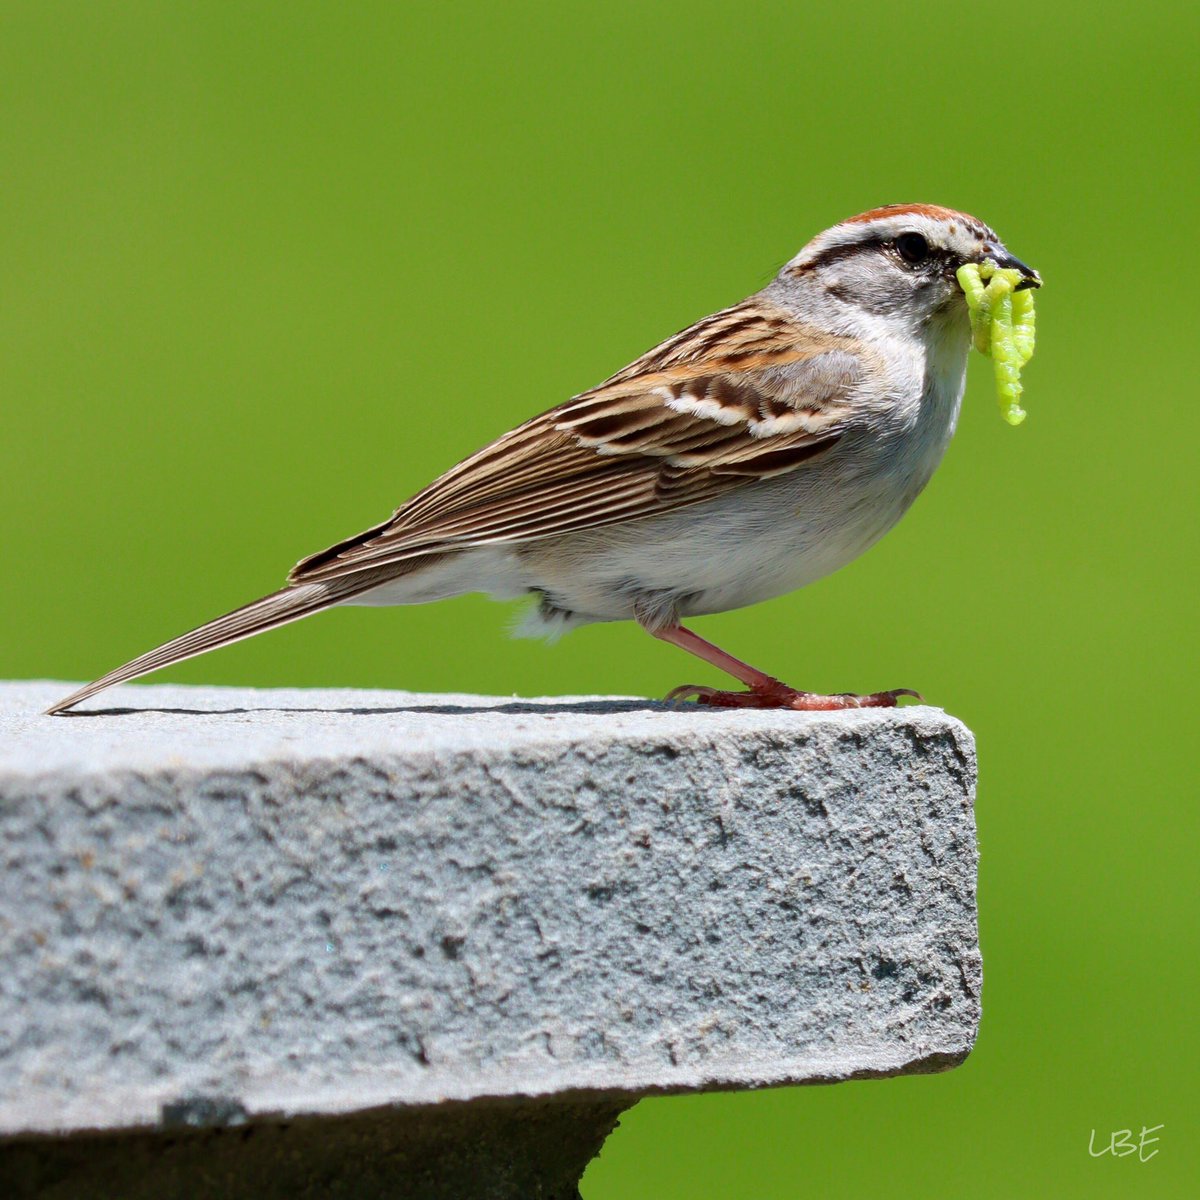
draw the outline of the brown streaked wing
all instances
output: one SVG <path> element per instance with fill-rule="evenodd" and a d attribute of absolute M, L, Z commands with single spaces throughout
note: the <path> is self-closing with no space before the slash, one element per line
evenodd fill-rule
<path fill-rule="evenodd" d="M 331 578 L 435 552 L 500 541 L 530 540 L 652 515 L 701 501 L 743 484 L 794 470 L 834 444 L 849 420 L 849 395 L 857 382 L 861 365 L 838 340 L 815 335 L 758 302 L 723 311 L 667 341 L 603 384 L 524 424 L 446 472 L 379 526 L 300 562 L 289 577 L 293 582 Z"/>

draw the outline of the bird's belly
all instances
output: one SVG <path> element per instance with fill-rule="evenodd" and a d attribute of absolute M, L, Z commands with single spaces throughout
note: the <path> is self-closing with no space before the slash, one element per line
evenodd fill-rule
<path fill-rule="evenodd" d="M 825 471 L 801 470 L 672 513 L 529 545 L 521 556 L 539 588 L 555 607 L 585 619 L 625 619 L 632 616 L 634 605 L 648 595 L 660 595 L 681 615 L 719 612 L 749 605 L 796 590 L 841 568 L 867 549 L 900 519 L 924 483 L 892 473 L 844 471 L 835 481 Z"/>
<path fill-rule="evenodd" d="M 797 590 L 842 568 L 867 550 L 899 520 L 911 501 L 898 494 L 881 494 L 879 489 L 843 491 L 836 507 L 805 491 L 780 489 L 752 533 L 745 532 L 750 522 L 743 522 L 740 535 L 731 527 L 721 537 L 729 552 L 715 556 L 715 570 L 705 589 L 680 606 L 684 614 L 718 612 L 749 605 Z"/>

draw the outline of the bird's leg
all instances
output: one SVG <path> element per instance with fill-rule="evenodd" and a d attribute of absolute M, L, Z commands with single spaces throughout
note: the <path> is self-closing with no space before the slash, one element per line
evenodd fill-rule
<path fill-rule="evenodd" d="M 673 624 L 666 627 L 648 629 L 653 635 L 698 657 L 744 683 L 750 690 L 743 692 L 724 691 L 704 686 L 686 685 L 673 689 L 666 700 L 694 699 L 699 703 L 722 707 L 783 708 L 810 711 L 823 711 L 869 707 L 894 707 L 901 696 L 921 697 L 917 692 L 905 688 L 865 695 L 844 694 L 824 695 L 797 690 L 730 655 L 679 624 Z"/>

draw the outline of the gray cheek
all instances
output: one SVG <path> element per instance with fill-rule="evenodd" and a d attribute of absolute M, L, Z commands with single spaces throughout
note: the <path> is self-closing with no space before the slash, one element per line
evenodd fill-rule
<path fill-rule="evenodd" d="M 913 296 L 912 281 L 889 272 L 882 276 L 849 265 L 826 279 L 826 290 L 834 299 L 857 306 L 867 312 L 875 314 L 890 314 L 911 305 Z"/>

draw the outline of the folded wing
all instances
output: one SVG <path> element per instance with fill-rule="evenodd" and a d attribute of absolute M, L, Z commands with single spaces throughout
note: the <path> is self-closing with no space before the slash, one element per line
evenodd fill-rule
<path fill-rule="evenodd" d="M 813 333 L 755 299 L 706 319 L 656 348 L 603 384 L 530 421 L 454 467 L 401 507 L 387 522 L 302 561 L 288 578 L 292 583 L 329 579 L 470 546 L 542 538 L 660 513 L 708 499 L 730 489 L 797 469 L 831 448 L 848 426 L 863 364 L 836 339 Z"/>

